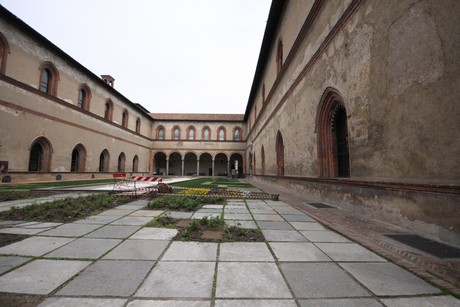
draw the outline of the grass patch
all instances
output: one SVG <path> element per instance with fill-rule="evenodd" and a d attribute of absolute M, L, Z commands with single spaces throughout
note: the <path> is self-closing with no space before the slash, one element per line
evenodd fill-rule
<path fill-rule="evenodd" d="M 145 227 L 164 228 L 168 228 L 172 229 L 176 228 L 176 223 L 177 225 L 178 220 L 168 216 L 157 216 L 151 221 L 145 225 Z"/>
<path fill-rule="evenodd" d="M 46 182 L 35 183 L 13 184 L 6 184 L 0 186 L 0 191 L 7 190 L 30 190 L 43 188 L 64 187 L 71 186 L 90 185 L 97 184 L 114 183 L 114 179 L 100 179 L 96 180 L 88 180 L 68 181 Z"/>
<path fill-rule="evenodd" d="M 177 183 L 172 183 L 171 186 L 183 187 L 188 188 L 205 188 L 216 189 L 216 188 L 223 189 L 217 186 L 221 185 L 227 185 L 228 187 L 249 188 L 253 186 L 245 182 L 242 182 L 236 179 L 218 178 L 214 180 L 211 178 L 199 178 L 191 180 Z M 208 184 L 204 184 L 204 183 L 212 182 Z"/>
<path fill-rule="evenodd" d="M 173 195 L 175 196 L 169 195 L 171 196 L 161 196 L 151 201 L 147 206 L 147 208 L 156 210 L 160 209 L 174 211 L 195 211 L 199 209 L 204 204 L 211 204 L 223 203 L 225 199 L 218 197 L 192 196 L 187 196 Z"/>
<path fill-rule="evenodd" d="M 83 197 L 75 198 L 67 198 L 41 204 L 33 204 L 25 207 L 19 208 L 14 207 L 7 211 L 0 212 L 0 220 L 19 220 L 30 221 L 53 222 L 59 222 L 63 223 L 72 222 L 100 212 L 104 210 L 110 209 L 127 202 L 132 199 L 129 197 L 123 197 L 101 193 Z"/>

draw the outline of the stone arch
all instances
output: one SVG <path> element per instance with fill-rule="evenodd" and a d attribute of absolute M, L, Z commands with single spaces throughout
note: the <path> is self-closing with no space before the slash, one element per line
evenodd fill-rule
<path fill-rule="evenodd" d="M 73 172 L 84 172 L 85 170 L 86 157 L 87 153 L 86 152 L 86 148 L 80 143 L 75 146 L 72 152 L 71 157 L 71 164 L 70 171 Z"/>
<path fill-rule="evenodd" d="M 230 157 L 230 172 L 232 176 L 234 175 L 238 177 L 242 177 L 244 174 L 244 170 L 243 165 L 244 161 L 243 160 L 243 156 L 239 153 L 232 153 Z M 235 170 L 235 173 L 232 171 Z M 237 160 L 237 164 L 236 162 Z"/>
<path fill-rule="evenodd" d="M 284 176 L 284 144 L 282 135 L 280 131 L 278 130 L 276 138 L 276 157 L 277 171 L 277 175 L 280 176 Z"/>
<path fill-rule="evenodd" d="M 217 153 L 214 159 L 214 175 L 217 176 L 227 176 L 228 174 L 228 156 L 224 153 Z"/>
<path fill-rule="evenodd" d="M 153 159 L 154 159 L 153 164 L 154 174 L 159 175 L 166 175 L 167 173 L 167 157 L 165 153 L 163 152 L 156 152 Z"/>
<path fill-rule="evenodd" d="M 189 140 L 195 140 L 196 138 L 196 128 L 192 125 L 191 125 L 187 127 L 186 132 L 186 139 Z"/>
<path fill-rule="evenodd" d="M 57 95 L 57 87 L 59 79 L 59 73 L 57 69 L 53 63 L 48 61 L 44 61 L 39 68 L 40 73 L 39 90 L 44 93 L 55 96 Z"/>
<path fill-rule="evenodd" d="M 197 175 L 197 166 L 198 160 L 197 155 L 193 152 L 187 152 L 184 156 L 184 175 L 188 176 Z"/>
<path fill-rule="evenodd" d="M 111 99 L 107 99 L 105 104 L 104 111 L 104 118 L 109 121 L 112 121 L 113 115 L 114 105 Z"/>
<path fill-rule="evenodd" d="M 88 85 L 87 84 L 83 84 L 79 86 L 78 97 L 77 103 L 78 107 L 84 110 L 89 111 L 90 107 L 91 98 L 92 96 L 91 91 Z"/>
<path fill-rule="evenodd" d="M 29 157 L 29 163 L 28 170 L 35 172 L 49 172 L 51 168 L 51 159 L 53 150 L 52 146 L 50 142 L 47 138 L 43 137 L 39 137 L 33 141 L 29 149 L 30 150 Z"/>
<path fill-rule="evenodd" d="M 125 152 L 121 152 L 118 157 L 117 170 L 119 172 L 125 172 L 126 168 L 126 157 L 124 153 Z"/>
<path fill-rule="evenodd" d="M 320 177 L 350 177 L 349 147 L 348 146 L 348 133 L 347 114 L 343 98 L 338 91 L 332 88 L 327 88 L 320 101 L 316 117 L 315 128 L 317 135 L 318 161 L 318 169 Z"/>
<path fill-rule="evenodd" d="M 159 140 L 165 140 L 165 130 L 164 126 L 160 125 L 161 126 L 156 127 L 156 139 Z"/>
<path fill-rule="evenodd" d="M 99 172 L 109 172 L 109 169 L 110 155 L 107 149 L 104 149 L 101 153 L 99 159 Z"/>
<path fill-rule="evenodd" d="M 212 155 L 206 152 L 204 153 L 202 153 L 199 157 L 199 175 L 202 176 L 212 176 L 213 173 L 212 168 L 212 163 L 213 159 Z"/>
<path fill-rule="evenodd" d="M 138 171 L 139 159 L 137 155 L 136 154 L 133 158 L 132 165 L 132 171 L 133 173 L 137 173 Z"/>
<path fill-rule="evenodd" d="M 211 140 L 211 130 L 209 126 L 205 125 L 202 129 L 202 140 Z"/>
<path fill-rule="evenodd" d="M 167 175 L 180 176 L 182 173 L 182 155 L 178 152 L 174 152 L 169 155 L 169 168 L 168 166 L 169 174 Z"/>

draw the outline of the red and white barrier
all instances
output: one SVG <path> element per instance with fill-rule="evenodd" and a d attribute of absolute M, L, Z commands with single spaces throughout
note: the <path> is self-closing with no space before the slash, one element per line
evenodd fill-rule
<path fill-rule="evenodd" d="M 162 182 L 162 178 L 160 177 L 153 177 L 135 176 L 131 176 L 130 180 L 132 181 L 146 183 L 150 182 L 153 183 L 160 183 Z"/>

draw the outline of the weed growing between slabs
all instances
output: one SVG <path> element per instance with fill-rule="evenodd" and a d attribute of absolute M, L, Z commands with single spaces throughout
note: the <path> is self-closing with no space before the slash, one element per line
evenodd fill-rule
<path fill-rule="evenodd" d="M 180 196 L 173 195 L 169 196 L 161 196 L 153 200 L 146 206 L 150 209 L 158 210 L 160 209 L 164 210 L 181 211 L 195 211 L 201 208 L 202 204 L 219 204 L 224 203 L 224 199 L 219 197 L 190 196 Z"/>
<path fill-rule="evenodd" d="M 103 193 L 93 194 L 93 195 L 75 198 L 68 198 L 40 204 L 33 204 L 29 206 L 18 208 L 14 207 L 7 211 L 0 212 L 0 220 L 15 220 L 28 221 L 51 222 L 59 222 L 63 223 L 72 222 L 76 220 L 85 218 L 91 215 L 97 214 L 105 210 L 113 208 L 117 206 L 128 202 L 132 200 L 132 198 L 128 196 L 116 196 Z"/>

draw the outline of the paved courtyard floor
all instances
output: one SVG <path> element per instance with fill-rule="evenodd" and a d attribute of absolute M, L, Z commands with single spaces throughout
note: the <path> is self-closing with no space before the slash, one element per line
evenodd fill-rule
<path fill-rule="evenodd" d="M 29 238 L 0 248 L 0 295 L 36 295 L 40 306 L 291 306 L 460 306 L 460 301 L 436 287 L 360 245 L 320 224 L 311 217 L 281 201 L 247 200 L 228 200 L 227 205 L 209 205 L 192 214 L 144 210 L 147 201 L 138 200 L 73 223 L 23 223 L 2 221 L 0 233 L 29 234 Z M 171 241 L 177 230 L 144 227 L 154 216 L 162 214 L 192 218 L 222 215 L 228 224 L 251 228 L 260 228 L 266 238 L 266 242 L 241 242 L 207 243 Z"/>

